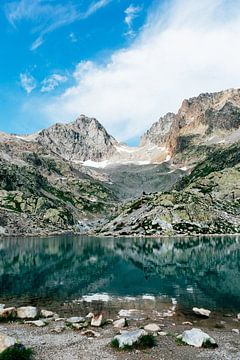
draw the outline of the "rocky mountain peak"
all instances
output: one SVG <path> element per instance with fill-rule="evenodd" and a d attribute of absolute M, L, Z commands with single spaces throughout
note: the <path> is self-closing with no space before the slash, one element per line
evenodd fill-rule
<path fill-rule="evenodd" d="M 113 137 L 109 135 L 103 126 L 94 118 L 90 118 L 84 115 L 80 115 L 75 121 L 67 124 L 62 123 L 58 123 L 48 128 L 40 131 L 36 139 L 40 144 L 45 146 L 65 159 L 73 161 L 85 161 L 90 159 L 94 161 L 100 161 L 105 159 L 112 155 L 115 151 L 115 146 L 117 142 Z"/>
<path fill-rule="evenodd" d="M 168 114 L 164 116 L 147 131 L 142 138 L 142 143 L 152 143 L 159 146 L 166 147 L 168 151 L 171 155 L 181 152 L 190 146 L 199 145 L 209 145 L 223 143 L 233 143 L 240 138 L 240 89 L 230 89 L 221 92 L 200 94 L 199 96 L 184 100 L 177 114 Z"/>

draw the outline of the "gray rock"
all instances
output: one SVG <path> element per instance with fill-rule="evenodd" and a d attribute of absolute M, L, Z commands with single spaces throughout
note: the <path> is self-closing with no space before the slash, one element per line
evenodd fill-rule
<path fill-rule="evenodd" d="M 123 328 L 127 326 L 127 322 L 126 318 L 122 318 L 117 320 L 116 319 L 113 323 L 113 327 L 115 328 L 119 328 L 117 329 Z"/>
<path fill-rule="evenodd" d="M 17 343 L 16 339 L 7 335 L 3 333 L 0 333 L 0 353 L 1 353 L 10 347 L 16 344 Z"/>
<path fill-rule="evenodd" d="M 156 323 L 152 323 L 150 324 L 149 324 L 145 326 L 144 325 L 144 330 L 146 330 L 148 332 L 153 332 L 151 333 L 159 332 L 160 330 L 160 329 L 159 325 L 155 324 Z"/>
<path fill-rule="evenodd" d="M 201 316 L 205 317 L 209 317 L 211 313 L 211 311 L 203 308 L 192 307 L 194 308 L 192 309 L 195 314 Z"/>
<path fill-rule="evenodd" d="M 47 325 L 43 320 L 36 320 L 34 321 L 27 321 L 24 323 L 28 324 L 33 325 L 37 327 L 43 327 Z"/>
<path fill-rule="evenodd" d="M 240 330 L 238 329 L 232 329 L 232 333 L 233 332 L 239 335 L 240 334 Z"/>
<path fill-rule="evenodd" d="M 47 318 L 54 317 L 55 313 L 54 312 L 42 309 L 41 312 L 41 316 L 45 318 Z"/>
<path fill-rule="evenodd" d="M 182 340 L 185 343 L 192 346 L 197 347 L 202 347 L 206 346 L 206 348 L 209 344 L 209 347 L 217 347 L 217 342 L 206 333 L 202 331 L 203 330 L 196 328 L 192 328 L 194 329 L 184 331 L 183 334 L 178 336 L 178 339 Z"/>
<path fill-rule="evenodd" d="M 26 319 L 28 318 L 33 319 L 37 317 L 38 313 L 38 311 L 36 307 L 31 306 L 27 306 L 25 307 L 21 307 L 17 308 L 17 317 L 21 319 Z"/>
<path fill-rule="evenodd" d="M 69 317 L 71 318 L 67 318 L 66 321 L 68 323 L 72 324 L 81 323 L 85 322 L 85 318 L 83 317 Z"/>
<path fill-rule="evenodd" d="M 142 336 L 147 335 L 147 332 L 145 330 L 141 329 L 133 331 L 127 331 L 120 335 L 115 336 L 114 339 L 118 341 L 118 344 L 119 348 L 123 348 L 126 346 L 132 346 L 138 342 L 141 338 Z"/>
<path fill-rule="evenodd" d="M 95 315 L 93 318 L 92 316 L 91 322 L 91 326 L 98 327 L 99 327 L 105 324 L 103 323 L 106 323 L 106 320 L 103 315 L 104 314 L 98 314 L 99 315 Z"/>

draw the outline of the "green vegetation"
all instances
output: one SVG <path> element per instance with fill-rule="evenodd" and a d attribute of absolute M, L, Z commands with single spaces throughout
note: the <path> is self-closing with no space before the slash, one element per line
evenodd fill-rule
<path fill-rule="evenodd" d="M 31 348 L 26 348 L 22 345 L 21 344 L 17 344 L 7 349 L 0 354 L 0 360 L 30 360 L 32 359 L 33 351 Z"/>

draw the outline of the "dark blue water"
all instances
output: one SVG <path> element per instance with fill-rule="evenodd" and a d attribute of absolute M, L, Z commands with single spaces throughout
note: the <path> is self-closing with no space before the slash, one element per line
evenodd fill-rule
<path fill-rule="evenodd" d="M 240 312 L 240 237 L 236 236 L 157 239 L 151 239 L 78 237 L 69 237 L 63 236 L 54 238 L 0 239 L 0 302 L 31 303 L 43 304 L 47 301 L 60 302 L 76 299 L 84 295 L 96 293 L 105 293 L 118 296 L 139 296 L 145 294 L 151 294 L 155 296 L 165 295 L 170 298 L 176 298 L 179 305 L 183 308 L 187 309 L 193 306 L 201 306 L 218 310 L 229 309 Z"/>

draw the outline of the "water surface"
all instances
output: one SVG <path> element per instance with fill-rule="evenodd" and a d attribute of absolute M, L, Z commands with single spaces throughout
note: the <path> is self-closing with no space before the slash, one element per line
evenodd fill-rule
<path fill-rule="evenodd" d="M 41 306 L 47 304 L 64 302 L 79 299 L 85 295 L 98 293 L 118 297 L 129 296 L 139 298 L 146 294 L 159 298 L 175 298 L 182 309 L 191 309 L 194 305 L 219 310 L 224 310 L 240 311 L 240 237 L 238 236 L 155 239 L 76 237 L 63 236 L 51 238 L 0 239 L 0 302 L 6 303 L 23 304 L 29 303 Z"/>

